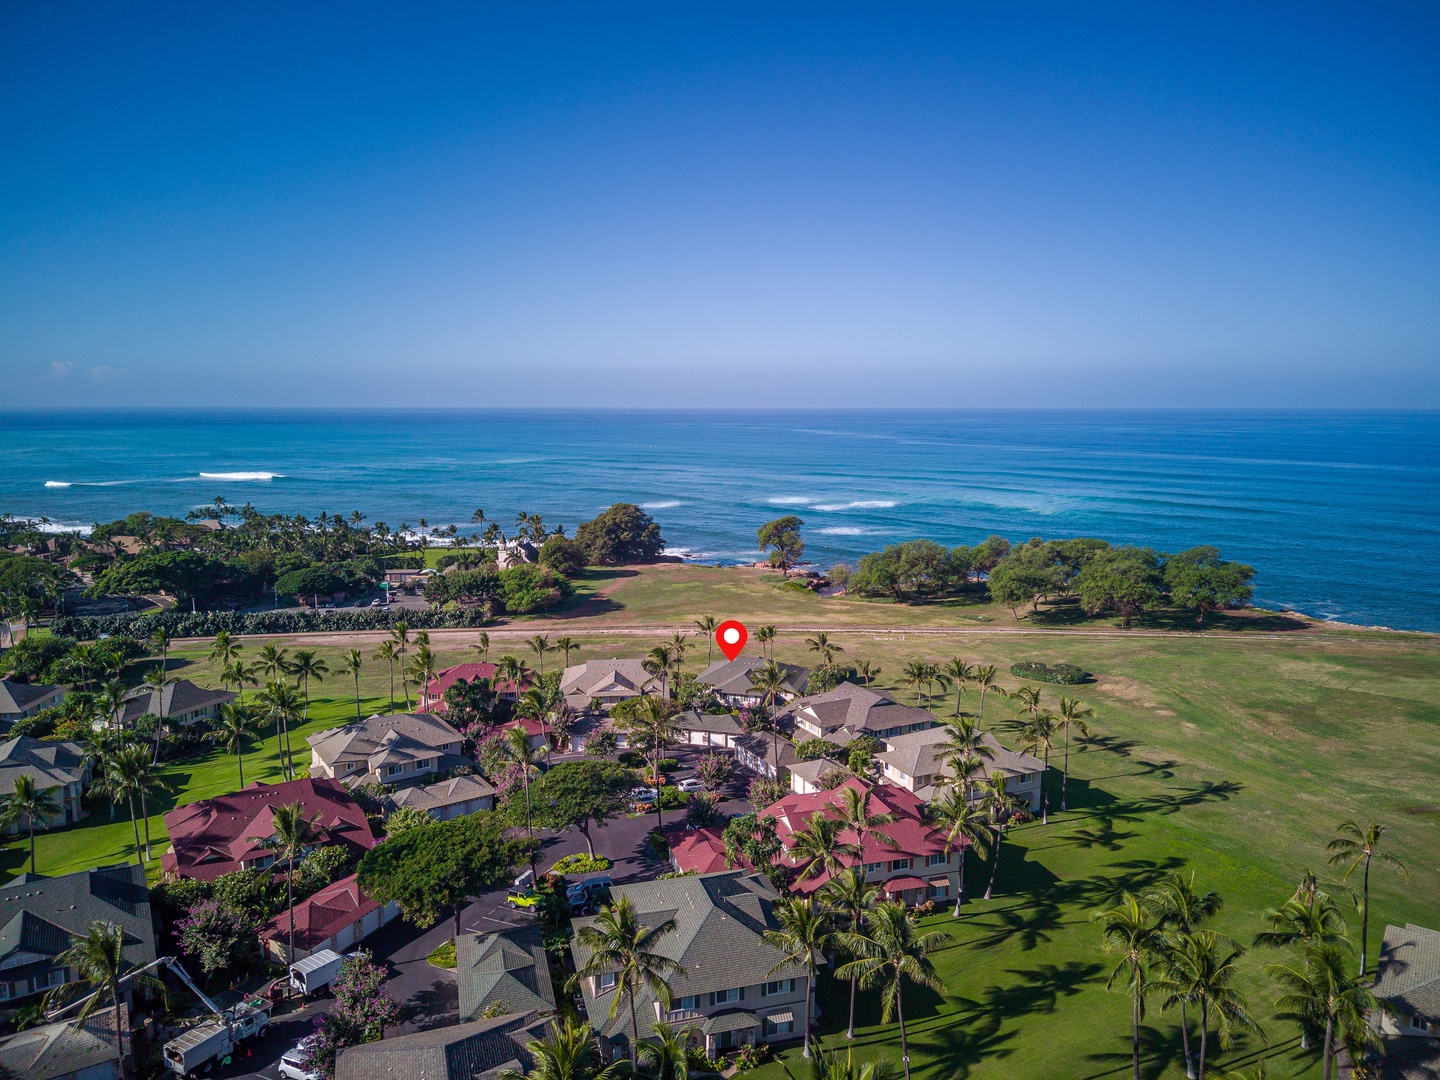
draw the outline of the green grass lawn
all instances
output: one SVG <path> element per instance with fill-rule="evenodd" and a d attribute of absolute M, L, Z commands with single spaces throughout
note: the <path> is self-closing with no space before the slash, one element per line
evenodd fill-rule
<path fill-rule="evenodd" d="M 1379 868 L 1372 877 L 1371 956 L 1387 921 L 1440 926 L 1440 637 L 1329 629 L 1203 638 L 883 634 L 858 626 L 834 635 L 849 662 L 865 657 L 882 666 L 879 682 L 910 702 L 914 691 L 895 686 L 905 660 L 954 657 L 1001 666 L 1003 686 L 1017 686 L 1007 669 L 1016 660 L 1075 663 L 1096 674 L 1096 681 L 1069 691 L 1094 708 L 1093 740 L 1072 757 L 1072 811 L 1017 830 L 1005 845 L 995 900 L 969 903 L 961 921 L 937 913 L 927 923 L 957 936 L 935 959 L 946 982 L 943 995 L 921 990 L 907 996 L 914 1072 L 927 1080 L 955 1077 L 1089 1078 L 1128 1075 L 1128 999 L 1103 990 L 1108 965 L 1091 915 L 1126 889 L 1141 890 L 1170 868 L 1196 872 L 1198 885 L 1220 890 L 1227 904 L 1218 926 L 1247 943 L 1261 927 L 1260 912 L 1288 897 L 1306 867 L 1326 876 L 1323 847 L 1342 818 L 1377 819 L 1390 826 L 1386 840 L 1411 870 L 1408 884 Z M 101 800 L 87 823 L 38 838 L 40 870 L 55 874 L 132 856 L 129 820 L 110 823 Z M 1279 956 L 1247 955 L 1241 984 L 1266 1028 L 1272 1077 L 1319 1075 L 1315 1056 L 1297 1052 L 1295 1028 L 1274 1016 L 1274 990 L 1261 968 Z M 710 577 L 667 604 L 651 577 L 623 609 L 626 622 L 683 622 L 705 612 L 731 616 Z M 170 767 L 179 803 L 232 789 L 235 759 L 218 756 Z M 1144 1032 L 1147 1077 L 1181 1078 L 1177 1019 L 1152 1008 Z M 298 751 L 306 734 L 354 716 L 350 682 L 332 678 L 316 687 L 311 723 L 292 737 Z M 642 654 L 654 642 L 589 623 L 565 629 L 582 643 L 580 657 Z M 880 1024 L 871 995 L 862 994 L 857 1053 L 899 1059 L 898 1032 Z M 804 610 L 834 611 L 829 601 L 779 592 L 774 611 L 738 612 L 750 620 L 807 626 Z M 843 1045 L 844 993 L 821 979 L 826 1042 Z M 199 644 L 175 651 L 176 673 L 214 686 L 215 670 Z M 278 780 L 274 733 L 247 754 L 246 779 Z M 387 668 L 372 660 L 359 687 L 366 712 L 386 705 Z M 441 664 L 475 658 L 470 635 L 448 632 L 435 638 Z M 933 610 L 856 603 L 857 609 L 888 611 L 894 625 L 920 626 Z M 805 633 L 787 632 L 776 642 L 776 658 L 806 663 Z M 1228 1068 L 1254 1060 L 1264 1043 L 1250 1036 L 1222 1059 Z M 1012 713 L 993 695 L 985 703 L 985 723 L 1004 732 Z M 11 875 L 22 868 L 23 838 L 0 850 L 0 868 Z M 343 635 L 316 636 L 318 652 L 337 667 Z M 738 603 L 757 604 L 768 582 L 741 582 Z M 496 635 L 491 659 L 507 650 L 534 660 L 513 638 Z M 151 808 L 157 857 L 164 846 L 159 811 Z M 972 896 L 983 892 L 983 868 L 970 865 Z M 686 659 L 691 671 L 705 661 L 703 645 Z M 781 1080 L 780 1066 L 769 1065 L 757 1080 Z M 936 711 L 954 711 L 953 692 Z"/>

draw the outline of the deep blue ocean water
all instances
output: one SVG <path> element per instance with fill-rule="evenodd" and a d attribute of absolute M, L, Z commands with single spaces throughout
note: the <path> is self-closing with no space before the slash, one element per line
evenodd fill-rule
<path fill-rule="evenodd" d="M 1174 551 L 1205 542 L 1257 567 L 1256 600 L 1327 618 L 1408 629 L 1440 631 L 1440 412 L 694 411 L 174 411 L 0 412 L 0 510 L 75 525 L 113 519 L 135 509 L 180 515 L 219 496 L 269 512 L 364 514 L 372 522 L 467 526 L 476 506 L 509 531 L 518 510 L 573 528 L 615 500 L 641 503 L 660 523 L 671 549 L 711 563 L 754 560 L 756 527 L 786 511 L 804 518 L 807 554 L 824 567 L 905 538 L 928 537 L 947 544 L 973 543 L 994 532 L 1009 538 L 1091 536 Z"/>

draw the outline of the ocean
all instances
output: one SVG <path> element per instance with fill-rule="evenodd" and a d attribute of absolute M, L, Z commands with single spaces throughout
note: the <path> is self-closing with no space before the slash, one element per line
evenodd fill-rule
<path fill-rule="evenodd" d="M 908 538 L 927 537 L 948 545 L 976 542 L 995 532 L 1009 538 L 1092 536 L 1174 552 L 1206 542 L 1256 567 L 1256 602 L 1351 623 L 1440 632 L 1440 412 L 1084 411 L 580 411 L 576 410 L 260 411 L 0 411 L 0 512 L 46 517 L 61 527 L 111 520 L 137 509 L 181 516 L 219 496 L 266 512 L 364 514 L 371 523 L 469 527 L 477 506 L 509 532 L 519 511 L 568 529 L 617 500 L 639 503 L 660 523 L 670 551 L 705 562 L 732 563 L 757 559 L 755 529 L 768 519 L 791 512 L 803 518 L 808 557 L 823 567 Z"/>

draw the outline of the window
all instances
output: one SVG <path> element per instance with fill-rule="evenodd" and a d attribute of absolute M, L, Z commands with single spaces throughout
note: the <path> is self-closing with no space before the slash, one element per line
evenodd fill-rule
<path fill-rule="evenodd" d="M 397 775 L 403 771 L 403 765 L 389 765 L 386 770 L 387 775 Z"/>
<path fill-rule="evenodd" d="M 795 1028 L 793 1019 L 783 1019 L 767 1018 L 765 1024 L 766 1034 L 771 1036 L 791 1034 Z M 781 1014 L 787 1016 L 791 1014 Z"/>
<path fill-rule="evenodd" d="M 674 1008 L 681 1011 L 690 1011 L 697 1010 L 700 1006 L 700 997 L 697 995 L 679 997 L 675 1002 Z"/>
<path fill-rule="evenodd" d="M 4 1001 L 9 999 L 11 995 L 11 983 L 0 981 L 0 1001 Z"/>
<path fill-rule="evenodd" d="M 733 988 L 726 990 L 717 991 L 710 994 L 710 1002 L 711 1006 L 721 1005 L 741 1001 L 743 1000 L 743 987 L 741 988 Z"/>
<path fill-rule="evenodd" d="M 794 980 L 790 979 L 768 981 L 761 984 L 761 997 L 790 993 L 793 989 Z"/>
<path fill-rule="evenodd" d="M 949 884 L 947 882 L 943 884 L 932 884 L 928 886 L 928 896 L 931 898 L 945 897 L 949 895 Z"/>
<path fill-rule="evenodd" d="M 890 861 L 890 871 L 894 871 L 911 869 L 912 865 L 912 859 L 908 858 L 895 859 Z"/>
<path fill-rule="evenodd" d="M 598 979 L 598 986 L 600 991 L 605 991 L 616 987 L 618 980 L 617 973 L 602 973 Z"/>
<path fill-rule="evenodd" d="M 946 864 L 949 860 L 948 854 L 932 854 L 927 857 L 927 866 L 933 866 Z"/>
<path fill-rule="evenodd" d="M 878 862 L 867 862 L 864 867 L 866 875 L 880 872 L 882 870 L 884 863 L 876 861 Z"/>

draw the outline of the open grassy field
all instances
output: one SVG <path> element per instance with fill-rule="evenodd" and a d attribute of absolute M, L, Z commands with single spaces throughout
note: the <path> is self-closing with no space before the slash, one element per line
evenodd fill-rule
<path fill-rule="evenodd" d="M 706 613 L 786 626 L 830 626 L 848 661 L 864 658 L 881 665 L 880 684 L 913 701 L 897 677 L 907 659 L 949 659 L 998 664 L 1010 689 L 1009 664 L 1022 660 L 1075 663 L 1094 673 L 1095 682 L 1069 689 L 1094 709 L 1093 739 L 1072 757 L 1071 810 L 1015 831 L 1005 844 L 995 900 L 970 902 L 959 921 L 937 913 L 926 924 L 953 932 L 956 940 L 936 957 L 946 992 L 906 992 L 914 1072 L 922 1078 L 1092 1078 L 1128 1075 L 1128 1000 L 1103 988 L 1108 968 L 1091 915 L 1126 889 L 1142 890 L 1168 869 L 1182 869 L 1226 897 L 1219 927 L 1246 942 L 1261 928 L 1260 911 L 1287 898 L 1306 867 L 1326 876 L 1323 847 L 1343 818 L 1376 819 L 1388 825 L 1387 843 L 1411 870 L 1409 883 L 1379 868 L 1372 877 L 1371 956 L 1387 921 L 1440 926 L 1440 637 L 1309 627 L 1289 632 L 1188 635 L 1065 632 L 1019 635 L 1008 612 L 937 605 L 920 608 L 808 597 L 778 589 L 765 575 L 681 569 L 613 579 L 612 608 L 558 622 L 492 630 L 492 654 L 523 653 L 517 632 L 567 633 L 581 641 L 581 658 L 637 654 L 660 640 L 624 633 L 624 624 L 676 625 Z M 127 857 L 131 844 L 128 820 L 109 825 L 103 801 L 87 824 L 39 838 L 41 872 L 56 873 Z M 1294 1026 L 1274 1017 L 1274 989 L 1261 968 L 1279 956 L 1255 953 L 1245 958 L 1242 986 L 1267 1029 L 1271 1076 L 1318 1076 L 1317 1058 L 1298 1051 Z M 1146 1076 L 1180 1078 L 1178 1019 L 1153 1007 L 1144 1028 Z M 180 802 L 223 791 L 234 782 L 234 759 L 218 757 L 172 769 Z M 309 732 L 355 715 L 350 682 L 333 678 L 318 686 Z M 881 1026 L 871 996 L 863 994 L 858 1053 L 900 1058 L 895 1028 Z M 216 673 L 199 642 L 172 652 L 184 676 L 213 685 Z M 821 978 L 827 1043 L 843 1044 L 843 993 Z M 475 658 L 473 630 L 434 635 L 441 663 Z M 388 695 L 387 668 L 374 660 L 360 682 L 364 708 L 380 708 Z M 246 778 L 277 779 L 273 733 L 247 757 Z M 776 658 L 806 663 L 805 632 L 781 630 Z M 1223 1059 L 1227 1068 L 1254 1061 L 1264 1043 L 1250 1035 Z M 1003 732 L 1012 715 L 1007 702 L 991 695 L 985 703 L 985 723 Z M 330 634 L 312 641 L 334 667 L 346 641 Z M 5 845 L 0 865 L 7 874 L 21 869 L 23 841 Z M 981 866 L 968 869 L 974 896 L 984 890 Z M 692 671 L 705 661 L 703 643 L 686 658 Z M 761 1069 L 759 1080 L 780 1080 L 778 1064 Z M 966 612 L 988 614 L 993 625 L 963 620 Z M 923 633 L 885 632 L 886 626 L 925 628 Z M 936 711 L 954 710 L 953 692 Z"/>

